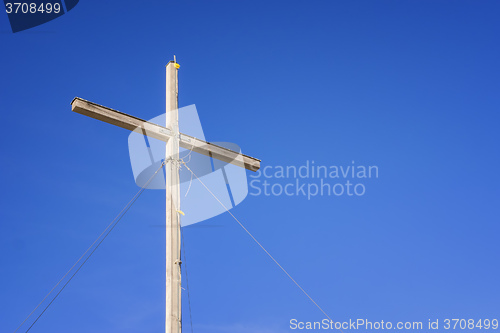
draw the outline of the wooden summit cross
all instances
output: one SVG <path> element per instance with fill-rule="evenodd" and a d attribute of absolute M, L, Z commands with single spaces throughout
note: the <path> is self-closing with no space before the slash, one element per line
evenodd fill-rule
<path fill-rule="evenodd" d="M 180 147 L 226 162 L 231 163 L 252 171 L 257 171 L 260 167 L 260 160 L 210 143 L 179 132 L 178 111 L 178 70 L 179 66 L 176 62 L 174 56 L 174 61 L 170 61 L 166 66 L 166 126 L 164 127 L 144 120 L 76 97 L 72 102 L 72 111 L 115 125 L 133 131 L 141 128 L 143 134 L 166 142 L 165 174 L 166 178 L 166 308 L 165 333 L 182 333 L 181 303 L 181 266 L 180 255 L 181 249 L 179 209 L 180 211 L 180 192 L 178 160 Z"/>

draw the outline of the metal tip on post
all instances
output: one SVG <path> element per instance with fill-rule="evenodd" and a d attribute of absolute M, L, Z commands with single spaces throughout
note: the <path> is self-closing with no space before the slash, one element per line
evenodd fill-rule
<path fill-rule="evenodd" d="M 173 63 L 176 69 L 179 69 L 180 68 L 180 64 L 178 64 L 176 60 L 176 56 L 174 54 L 174 60 L 169 61 L 166 66 L 168 66 L 168 64 Z"/>

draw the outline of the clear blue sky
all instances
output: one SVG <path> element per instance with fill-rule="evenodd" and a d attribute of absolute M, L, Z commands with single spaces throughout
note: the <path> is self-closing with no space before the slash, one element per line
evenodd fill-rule
<path fill-rule="evenodd" d="M 12 332 L 74 262 L 137 190 L 128 158 L 127 131 L 71 112 L 70 103 L 75 95 L 149 120 L 164 111 L 164 66 L 176 53 L 180 68 L 180 106 L 196 104 L 207 140 L 237 142 L 245 153 L 262 159 L 262 166 L 303 165 L 308 160 L 323 165 L 378 165 L 380 177 L 366 181 L 366 195 L 355 197 L 250 196 L 233 211 L 334 320 L 365 318 L 374 321 L 423 321 L 450 318 L 499 318 L 500 314 L 499 172 L 500 4 L 496 1 L 97 1 L 83 0 L 71 11 L 52 22 L 12 35 L 6 14 L 0 14 L 1 201 L 0 220 L 0 332 Z M 161 191 L 147 191 L 30 332 L 163 332 L 164 319 L 164 195 Z M 184 229 L 194 332 L 291 332 L 288 321 L 293 318 L 305 321 L 322 320 L 322 314 L 226 214 Z M 189 331 L 188 308 L 184 301 L 184 328 Z"/>

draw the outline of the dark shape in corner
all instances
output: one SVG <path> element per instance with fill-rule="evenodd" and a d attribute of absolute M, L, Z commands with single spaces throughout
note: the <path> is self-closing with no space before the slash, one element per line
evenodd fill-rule
<path fill-rule="evenodd" d="M 17 2 L 12 0 L 4 0 L 6 10 L 13 33 L 29 29 L 48 22 L 65 14 L 64 10 L 63 1 L 66 6 L 66 11 L 73 9 L 78 4 L 79 0 L 35 0 Z"/>

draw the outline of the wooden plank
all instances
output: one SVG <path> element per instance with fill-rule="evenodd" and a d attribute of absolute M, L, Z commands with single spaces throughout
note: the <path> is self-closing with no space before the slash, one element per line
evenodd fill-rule
<path fill-rule="evenodd" d="M 77 97 L 72 100 L 72 111 L 94 118 L 131 131 L 135 131 L 139 133 L 147 133 L 148 136 L 167 142 L 171 135 L 171 130 L 153 123 L 147 121 L 95 103 Z"/>
<path fill-rule="evenodd" d="M 72 100 L 72 111 L 103 121 L 128 130 L 137 132 L 159 140 L 167 142 L 172 135 L 171 130 L 162 126 L 147 121 L 77 97 Z M 247 169 L 251 171 L 257 171 L 260 167 L 260 160 L 202 140 L 180 133 L 180 147 L 239 166 Z"/>
<path fill-rule="evenodd" d="M 242 167 L 252 171 L 257 171 L 260 167 L 260 160 L 231 150 L 181 133 L 180 138 L 180 145 L 181 147 L 216 159 Z"/>

